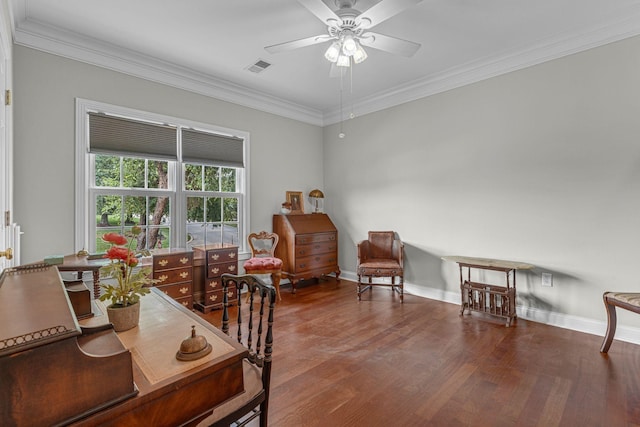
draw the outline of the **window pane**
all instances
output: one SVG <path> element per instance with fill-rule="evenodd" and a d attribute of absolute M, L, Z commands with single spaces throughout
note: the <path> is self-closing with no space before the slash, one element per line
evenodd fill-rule
<path fill-rule="evenodd" d="M 205 240 L 207 245 L 211 245 L 220 244 L 222 241 L 222 228 L 220 224 L 208 224 L 205 228 Z"/>
<path fill-rule="evenodd" d="M 148 188 L 167 189 L 168 187 L 168 162 L 164 161 L 158 161 L 148 160 Z"/>
<path fill-rule="evenodd" d="M 226 168 L 222 168 L 221 191 L 228 192 L 236 192 L 236 169 Z"/>
<path fill-rule="evenodd" d="M 220 168 L 216 167 L 209 166 L 205 166 L 205 191 L 219 191 L 220 181 L 219 176 L 219 172 Z"/>
<path fill-rule="evenodd" d="M 205 245 L 205 229 L 206 225 L 201 222 L 191 222 L 187 224 L 187 247 L 190 248 L 194 246 L 200 246 Z"/>
<path fill-rule="evenodd" d="M 144 219 L 146 215 L 147 210 L 146 201 L 146 197 L 141 197 L 127 196 L 123 199 L 125 200 L 124 219 L 124 225 L 130 227 L 134 225 L 144 225 L 145 223 Z"/>
<path fill-rule="evenodd" d="M 99 155 L 95 155 L 95 185 L 98 187 L 120 187 L 120 158 L 115 156 Z"/>
<path fill-rule="evenodd" d="M 202 190 L 202 170 L 203 166 L 188 164 L 186 164 L 184 169 L 185 177 L 184 182 L 185 190 L 189 190 L 198 191 Z"/>
<path fill-rule="evenodd" d="M 123 158 L 123 186 L 126 188 L 145 188 L 145 160 L 137 158 Z"/>
<path fill-rule="evenodd" d="M 227 222 L 229 221 L 238 222 L 238 198 L 225 198 L 223 201 L 224 210 L 223 208 L 223 221 Z"/>
<path fill-rule="evenodd" d="M 187 197 L 187 222 L 197 222 L 201 223 L 204 222 L 204 197 Z"/>
<path fill-rule="evenodd" d="M 170 227 L 159 226 L 161 227 L 149 226 L 149 245 L 148 249 L 153 249 L 166 248 L 171 247 L 170 236 Z"/>
<path fill-rule="evenodd" d="M 206 222 L 213 222 L 218 223 L 222 221 L 222 216 L 221 212 L 222 202 L 221 198 L 206 198 Z"/>
<path fill-rule="evenodd" d="M 119 226 L 123 223 L 121 216 L 122 206 L 122 200 L 120 196 L 97 196 L 96 201 L 96 223 L 98 227 Z"/>
<path fill-rule="evenodd" d="M 237 224 L 233 223 L 224 223 L 222 227 L 223 227 L 223 234 L 222 232 L 223 239 L 223 243 L 237 245 L 239 241 Z"/>

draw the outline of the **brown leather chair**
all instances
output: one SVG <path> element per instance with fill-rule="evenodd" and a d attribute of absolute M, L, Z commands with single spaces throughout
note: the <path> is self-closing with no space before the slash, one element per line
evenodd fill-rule
<path fill-rule="evenodd" d="M 276 297 L 275 289 L 272 285 L 264 283 L 257 277 L 249 275 L 236 276 L 228 274 L 222 274 L 223 296 L 222 331 L 228 335 L 237 337 L 238 342 L 248 348 L 249 355 L 243 362 L 244 392 L 214 408 L 212 413 L 208 414 L 196 426 L 204 426 L 227 427 L 242 419 L 242 426 L 259 416 L 259 427 L 267 427 L 271 371 L 273 335 L 272 330 Z M 237 333 L 230 334 L 229 309 L 229 288 L 236 287 L 238 295 L 246 285 L 250 301 L 245 308 L 238 298 L 237 319 L 233 324 L 237 326 Z"/>
<path fill-rule="evenodd" d="M 250 259 L 246 260 L 243 266 L 246 273 L 252 275 L 267 274 L 271 275 L 272 284 L 276 289 L 278 300 L 281 300 L 279 285 L 281 277 L 281 272 L 283 263 L 281 259 L 275 257 L 275 250 L 279 240 L 279 236 L 274 233 L 269 233 L 265 231 L 257 233 L 251 233 L 248 237 L 248 241 L 252 254 Z"/>
<path fill-rule="evenodd" d="M 390 286 L 392 290 L 398 292 L 400 296 L 400 302 L 403 303 L 403 254 L 404 246 L 402 242 L 395 232 L 391 231 L 369 231 L 367 240 L 360 241 L 357 246 L 358 258 L 357 273 L 358 277 L 357 288 L 358 300 L 361 300 L 361 294 L 375 286 Z M 386 283 L 378 281 L 374 282 L 373 280 L 385 277 L 391 278 L 391 283 Z M 361 282 L 363 278 L 368 279 L 366 283 Z M 399 283 L 396 284 L 396 278 L 399 278 Z"/>
<path fill-rule="evenodd" d="M 600 351 L 603 353 L 607 353 L 614 338 L 617 325 L 617 320 L 616 307 L 618 307 L 640 314 L 640 293 L 620 292 L 605 292 L 603 295 L 603 299 L 607 315 L 608 327 Z"/>

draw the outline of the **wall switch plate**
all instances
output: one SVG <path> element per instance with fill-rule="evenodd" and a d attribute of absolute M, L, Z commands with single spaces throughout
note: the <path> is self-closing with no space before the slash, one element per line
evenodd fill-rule
<path fill-rule="evenodd" d="M 553 281 L 552 274 L 550 273 L 542 273 L 542 278 L 541 285 L 545 287 L 552 287 L 553 285 Z"/>

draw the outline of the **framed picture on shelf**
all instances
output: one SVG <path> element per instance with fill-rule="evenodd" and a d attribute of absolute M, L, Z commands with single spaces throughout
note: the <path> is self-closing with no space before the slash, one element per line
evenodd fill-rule
<path fill-rule="evenodd" d="M 303 193 L 299 191 L 286 191 L 286 201 L 291 204 L 291 210 L 290 214 L 304 214 L 304 204 Z"/>

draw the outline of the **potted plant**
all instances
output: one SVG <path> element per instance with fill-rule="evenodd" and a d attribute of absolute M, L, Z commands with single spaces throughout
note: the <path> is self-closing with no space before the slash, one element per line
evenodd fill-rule
<path fill-rule="evenodd" d="M 117 233 L 106 233 L 101 238 L 111 245 L 104 257 L 111 261 L 100 269 L 101 278 L 114 279 L 109 282 L 101 282 L 101 287 L 104 292 L 100 297 L 101 301 L 111 300 L 111 304 L 107 308 L 107 314 L 116 331 L 122 331 L 130 329 L 138 325 L 140 308 L 140 297 L 150 292 L 148 286 L 156 282 L 151 277 L 151 267 L 141 267 L 137 268 L 139 261 L 131 247 L 136 238 L 142 231 L 140 227 L 134 226 L 126 237 Z"/>

